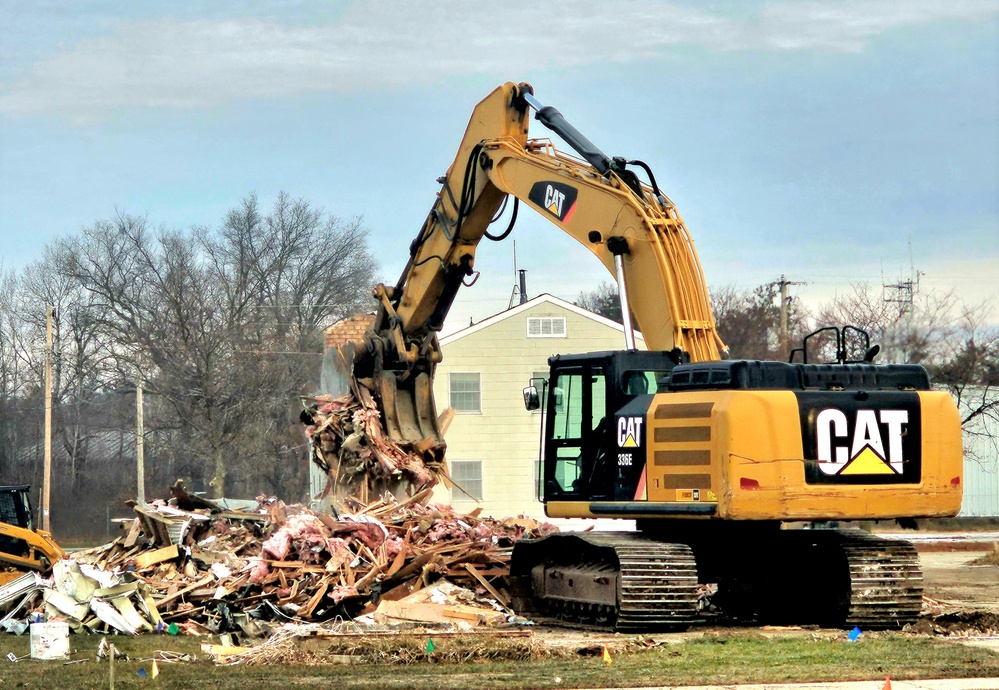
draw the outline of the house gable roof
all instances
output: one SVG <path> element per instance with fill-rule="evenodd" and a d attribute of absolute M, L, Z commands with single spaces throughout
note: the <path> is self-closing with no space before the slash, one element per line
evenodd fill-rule
<path fill-rule="evenodd" d="M 473 325 L 441 338 L 439 342 L 442 347 L 450 343 L 478 332 L 505 320 L 517 316 L 534 307 L 547 303 L 566 310 L 623 333 L 624 329 L 622 325 L 614 321 L 548 294 L 541 294 L 533 299 L 487 318 Z M 644 341 L 643 335 L 636 331 L 635 335 L 636 339 Z"/>

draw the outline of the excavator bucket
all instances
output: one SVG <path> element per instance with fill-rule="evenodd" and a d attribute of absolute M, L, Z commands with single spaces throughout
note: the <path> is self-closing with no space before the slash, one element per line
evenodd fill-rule
<path fill-rule="evenodd" d="M 431 374 L 424 370 L 431 365 L 425 363 L 420 367 L 400 369 L 386 368 L 385 351 L 393 352 L 390 338 L 368 331 L 363 348 L 352 342 L 327 350 L 323 363 L 321 382 L 323 392 L 337 397 L 351 393 L 364 397 L 369 390 L 380 411 L 386 434 L 390 440 L 405 448 L 414 450 L 424 455 L 426 460 L 439 460 L 443 458 L 445 446 L 434 403 Z"/>
<path fill-rule="evenodd" d="M 439 427 L 432 392 L 431 377 L 425 372 L 412 376 L 404 383 L 400 383 L 400 377 L 393 371 L 383 371 L 378 375 L 377 386 L 387 433 L 392 440 L 425 453 L 430 452 L 436 460 L 444 456 L 445 443 Z"/>

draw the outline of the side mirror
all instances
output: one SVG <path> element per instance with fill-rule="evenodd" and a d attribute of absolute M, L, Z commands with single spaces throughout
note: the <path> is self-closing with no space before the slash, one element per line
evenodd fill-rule
<path fill-rule="evenodd" d="M 539 410 L 541 406 L 539 393 L 537 388 L 535 385 L 531 385 L 523 389 L 524 402 L 526 410 L 531 411 Z"/>

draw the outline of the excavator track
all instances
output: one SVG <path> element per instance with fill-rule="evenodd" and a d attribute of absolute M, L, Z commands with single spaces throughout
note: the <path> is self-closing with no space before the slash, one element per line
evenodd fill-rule
<path fill-rule="evenodd" d="M 687 545 L 660 542 L 629 533 L 591 532 L 582 534 L 551 535 L 542 539 L 517 542 L 512 559 L 511 582 L 516 610 L 540 622 L 586 628 L 629 632 L 688 626 L 697 615 L 697 573 L 693 554 Z"/>
<path fill-rule="evenodd" d="M 728 556 L 723 573 L 717 569 L 718 562 L 709 563 L 703 574 L 710 580 L 718 576 L 719 595 L 714 602 L 723 614 L 736 621 L 783 624 L 816 624 L 826 627 L 859 628 L 863 630 L 899 628 L 918 619 L 922 600 L 922 573 L 916 549 L 909 542 L 881 538 L 858 530 L 835 530 L 817 529 L 781 531 L 764 541 L 752 540 L 716 539 L 712 547 L 704 545 L 694 551 L 710 559 L 712 549 L 722 549 Z"/>
<path fill-rule="evenodd" d="M 922 600 L 922 573 L 918 555 L 913 545 L 907 541 L 883 539 L 863 532 L 839 532 L 850 575 L 850 600 L 845 622 L 846 627 L 856 626 L 862 629 L 876 629 L 897 628 L 916 621 L 920 612 Z"/>

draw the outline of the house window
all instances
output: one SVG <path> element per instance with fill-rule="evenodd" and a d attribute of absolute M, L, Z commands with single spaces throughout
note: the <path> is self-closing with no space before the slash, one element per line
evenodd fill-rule
<path fill-rule="evenodd" d="M 482 460 L 451 460 L 451 477 L 457 486 L 452 489 L 452 499 L 456 501 L 466 501 L 471 500 L 482 501 L 483 495 Z"/>
<path fill-rule="evenodd" d="M 566 319 L 563 317 L 528 317 L 527 322 L 527 337 L 532 338 L 555 337 L 566 337 Z"/>
<path fill-rule="evenodd" d="M 451 373 L 449 378 L 450 406 L 459 412 L 481 412 L 481 381 L 479 373 Z"/>

